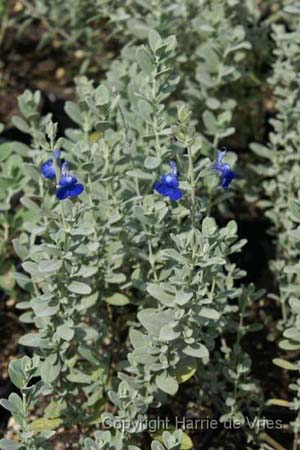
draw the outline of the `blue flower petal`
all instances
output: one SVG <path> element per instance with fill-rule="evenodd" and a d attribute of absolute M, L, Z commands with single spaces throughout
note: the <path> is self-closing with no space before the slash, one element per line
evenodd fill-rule
<path fill-rule="evenodd" d="M 65 175 L 61 177 L 59 181 L 59 185 L 63 187 L 64 186 L 69 186 L 73 185 L 77 183 L 77 178 L 74 176 L 69 175 Z"/>
<path fill-rule="evenodd" d="M 177 201 L 181 199 L 183 195 L 181 190 L 177 188 L 173 188 L 175 189 L 171 189 L 169 195 L 170 199 L 174 201 Z"/>
<path fill-rule="evenodd" d="M 52 180 L 55 179 L 56 175 L 54 166 L 53 161 L 52 159 L 49 159 L 41 165 L 40 169 L 42 176 L 43 176 L 48 179 Z"/>
<path fill-rule="evenodd" d="M 166 184 L 160 181 L 156 182 L 155 181 L 154 188 L 158 193 L 159 193 L 164 196 L 169 196 L 170 191 L 170 187 Z"/>
<path fill-rule="evenodd" d="M 221 184 L 223 189 L 226 190 L 229 186 L 231 182 L 236 176 L 235 172 L 231 170 L 231 168 L 229 164 L 224 164 L 221 173 Z"/>
<path fill-rule="evenodd" d="M 170 198 L 170 200 L 178 200 L 182 198 L 182 192 L 179 188 L 179 184 L 177 170 L 177 166 L 175 161 L 170 161 L 171 173 L 163 174 L 161 177 L 160 181 L 155 182 L 153 187 L 156 191 L 162 195 Z"/>
<path fill-rule="evenodd" d="M 162 174 L 161 181 L 162 183 L 167 185 L 168 186 L 173 188 L 177 188 L 179 185 L 178 179 L 175 175 L 169 174 L 164 174 L 163 176 Z"/>
<path fill-rule="evenodd" d="M 224 148 L 224 150 L 218 152 L 217 160 L 213 166 L 213 169 L 220 174 L 221 178 L 221 185 L 224 190 L 226 190 L 229 186 L 231 182 L 235 177 L 236 179 L 236 175 L 229 164 L 223 162 L 223 159 L 226 153 L 226 148 Z"/>
<path fill-rule="evenodd" d="M 172 160 L 171 160 L 169 164 L 169 165 L 171 168 L 172 175 L 178 176 L 176 175 L 178 175 L 177 166 L 176 162 Z"/>
<path fill-rule="evenodd" d="M 74 184 L 72 185 L 65 185 L 57 189 L 56 194 L 57 198 L 60 200 L 64 200 L 64 199 L 77 197 L 79 195 L 83 192 L 84 188 L 82 184 Z"/>
<path fill-rule="evenodd" d="M 214 165 L 213 164 L 213 169 L 220 173 L 221 173 L 223 165 L 223 163 L 222 161 L 226 153 L 226 149 L 218 152 L 217 159 Z"/>
<path fill-rule="evenodd" d="M 62 164 L 61 171 L 63 177 L 68 176 L 69 172 L 69 166 L 68 162 L 64 160 Z"/>
<path fill-rule="evenodd" d="M 172 187 L 159 181 L 154 184 L 154 189 L 162 195 L 168 197 L 172 200 L 175 201 L 181 199 L 183 194 L 182 195 L 182 191 L 178 188 L 176 187 Z"/>

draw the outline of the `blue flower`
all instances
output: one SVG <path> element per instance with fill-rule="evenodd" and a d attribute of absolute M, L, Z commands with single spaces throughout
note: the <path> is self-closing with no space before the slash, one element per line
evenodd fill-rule
<path fill-rule="evenodd" d="M 63 200 L 68 198 L 72 198 L 76 197 L 82 193 L 84 189 L 83 185 L 77 182 L 77 178 L 69 173 L 68 163 L 64 162 L 62 166 L 62 175 L 60 179 L 58 184 L 58 188 L 56 192 L 56 195 L 59 200 Z"/>
<path fill-rule="evenodd" d="M 170 161 L 171 172 L 167 174 L 162 175 L 160 181 L 155 182 L 154 189 L 162 195 L 170 198 L 170 200 L 176 201 L 181 199 L 183 194 L 179 187 L 178 175 L 176 161 Z"/>
<path fill-rule="evenodd" d="M 54 160 L 50 159 L 48 160 L 42 164 L 40 169 L 42 176 L 43 176 L 48 179 L 53 180 L 54 178 L 55 180 L 56 174 L 53 161 Z"/>
<path fill-rule="evenodd" d="M 42 176 L 43 176 L 48 179 L 52 180 L 56 178 L 56 174 L 54 164 L 53 159 L 50 159 L 48 160 L 42 164 L 40 169 Z M 60 158 L 60 153 L 61 153 L 60 149 L 56 149 L 54 152 L 54 159 L 57 160 Z"/>
<path fill-rule="evenodd" d="M 221 151 L 218 151 L 217 159 L 213 167 L 217 172 L 221 172 L 223 164 L 223 162 L 222 161 L 226 153 L 226 149 L 225 149 Z"/>
<path fill-rule="evenodd" d="M 224 150 L 220 151 L 218 151 L 218 155 L 215 164 L 213 165 L 213 169 L 220 174 L 221 178 L 221 185 L 224 190 L 227 190 L 232 180 L 237 177 L 235 173 L 231 168 L 231 167 L 228 163 L 224 163 L 223 160 L 227 150 L 224 147 Z"/>

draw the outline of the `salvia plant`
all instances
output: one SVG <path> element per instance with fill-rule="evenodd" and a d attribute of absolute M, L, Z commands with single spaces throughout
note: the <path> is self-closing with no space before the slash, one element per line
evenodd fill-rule
<path fill-rule="evenodd" d="M 49 5 L 43 0 L 28 1 L 22 0 L 22 9 L 17 16 L 22 25 L 21 30 L 33 21 L 40 23 L 44 32 L 40 41 L 40 46 L 52 41 L 59 47 L 74 50 L 75 59 L 79 53 L 80 70 L 84 73 L 92 58 L 99 54 L 99 50 L 103 49 L 104 39 L 99 31 L 100 25 L 104 24 L 108 31 L 108 38 L 126 48 L 146 42 L 149 31 L 155 29 L 164 38 L 176 32 L 179 56 L 175 59 L 173 65 L 184 75 L 176 91 L 176 96 L 181 99 L 189 99 L 189 107 L 193 109 L 193 117 L 203 128 L 204 133 L 215 148 L 222 139 L 233 135 L 236 126 L 241 127 L 240 116 L 244 118 L 245 110 L 251 124 L 254 120 L 248 108 L 239 108 L 238 101 L 241 93 L 249 92 L 254 93 L 246 100 L 259 115 L 259 101 L 254 101 L 260 83 L 255 74 L 258 64 L 255 58 L 263 50 L 256 51 L 258 45 L 256 36 L 258 32 L 262 36 L 265 47 L 269 47 L 269 42 L 265 37 L 265 32 L 259 21 L 261 12 L 255 3 L 250 0 L 243 2 L 232 0 L 225 2 L 206 0 L 195 1 L 188 0 L 173 2 L 169 0 L 148 2 L 142 1 L 137 2 L 129 0 L 125 2 L 100 0 L 96 2 L 69 2 L 57 0 Z M 123 64 L 123 71 L 128 73 L 128 65 Z M 255 52 L 255 57 L 250 56 L 250 48 Z M 101 65 L 105 64 L 102 50 Z M 258 124 L 253 123 L 254 130 Z"/>
<path fill-rule="evenodd" d="M 290 408 L 289 428 L 294 434 L 293 450 L 300 444 L 300 399 L 299 356 L 300 345 L 299 266 L 300 216 L 299 153 L 299 8 L 293 0 L 284 0 L 277 5 L 235 0 L 133 1 L 53 2 L 21 0 L 18 18 L 26 26 L 40 24 L 43 35 L 40 46 L 50 43 L 67 51 L 84 49 L 85 60 L 81 74 L 102 47 L 100 24 L 105 26 L 105 37 L 115 43 L 115 57 L 100 82 L 81 75 L 74 80 L 75 94 L 63 106 L 71 124 L 64 132 L 52 115 L 41 113 L 41 91 L 27 90 L 18 98 L 19 115 L 12 118 L 12 125 L 27 136 L 27 143 L 0 142 L 0 237 L 1 289 L 14 297 L 26 333 L 18 340 L 24 356 L 11 361 L 7 371 L 16 391 L 0 401 L 2 407 L 9 411 L 17 425 L 17 441 L 6 438 L 0 440 L 2 450 L 49 450 L 62 429 L 76 432 L 74 447 L 89 450 L 190 450 L 194 444 L 186 432 L 172 423 L 164 430 L 149 431 L 148 421 L 178 410 L 177 399 L 186 398 L 198 407 L 221 424 L 238 423 L 246 443 L 261 448 L 262 439 L 279 449 L 280 445 L 260 430 L 260 425 L 249 426 L 249 420 L 259 420 L 268 405 Z M 245 208 L 255 193 L 257 210 L 270 221 L 275 254 L 270 266 L 274 277 L 273 291 L 260 303 L 264 291 L 244 281 L 246 274 L 238 262 L 247 240 L 239 238 L 238 227 L 234 220 L 237 195 Z M 272 319 L 270 336 L 278 345 L 273 363 L 288 372 L 290 398 L 267 398 L 258 379 L 251 335 L 261 329 L 259 308 L 267 300 L 282 312 L 279 320 Z M 243 155 L 237 144 L 262 134 L 261 96 L 272 91 L 275 102 L 272 107 L 267 144 L 253 143 L 251 156 Z M 266 83 L 266 74 L 260 71 L 268 63 L 273 72 Z M 265 10 L 272 12 L 265 21 Z M 269 52 L 273 48 L 272 68 Z"/>
<path fill-rule="evenodd" d="M 230 143 L 230 137 L 238 129 L 242 139 L 256 133 L 261 124 L 259 92 L 264 81 L 255 76 L 264 61 L 262 54 L 263 48 L 267 55 L 270 44 L 258 7 L 252 2 L 221 2 L 217 1 L 183 2 L 177 3 L 167 1 L 161 2 L 129 2 L 114 2 L 106 4 L 105 15 L 109 17 L 113 26 L 118 28 L 117 36 L 129 35 L 122 51 L 122 57 L 114 60 L 109 69 L 107 77 L 111 85 L 123 90 L 123 98 L 129 95 L 129 108 L 132 101 L 130 93 L 132 64 L 138 43 L 144 42 L 153 27 L 160 32 L 151 31 L 151 41 L 158 46 L 161 38 L 169 35 L 174 29 L 179 30 L 176 34 L 177 41 L 176 56 L 172 62 L 172 68 L 182 75 L 171 98 L 184 102 L 193 113 L 192 125 L 197 125 L 202 137 L 202 156 L 207 156 L 226 138 Z M 215 199 L 216 179 L 207 177 L 202 180 L 208 193 L 206 197 L 211 209 L 216 206 Z M 229 203 L 222 201 L 217 208 L 228 212 Z M 233 190 L 223 191 L 223 199 L 230 199 Z M 238 189 L 245 183 L 241 180 L 233 185 Z M 235 154 L 230 154 L 232 164 L 235 160 Z M 243 104 L 238 103 L 242 94 Z M 263 43 L 258 42 L 258 34 Z M 129 37 L 133 38 L 128 42 Z"/>
<path fill-rule="evenodd" d="M 0 265 L 1 269 L 0 276 L 0 286 L 5 292 L 9 292 L 13 287 L 13 280 L 6 277 L 5 274 L 14 271 L 13 253 L 11 248 L 10 241 L 14 238 L 26 215 L 25 210 L 19 211 L 17 207 L 18 199 L 18 191 L 21 191 L 27 184 L 28 179 L 21 169 L 23 161 L 21 156 L 14 151 L 10 143 L 6 142 L 0 143 L 1 157 L 0 181 L 1 185 L 1 198 L 0 209 L 1 213 L 0 220 Z"/>
<path fill-rule="evenodd" d="M 28 412 L 36 400 L 23 406 L 19 448 L 38 448 L 40 440 L 52 436 L 48 431 L 61 425 L 102 423 L 110 425 L 111 430 L 96 433 L 95 439 L 88 437 L 83 442 L 84 448 L 136 449 L 149 406 L 158 408 L 176 394 L 180 385 L 196 374 L 213 373 L 211 381 L 206 378 L 198 395 L 199 401 L 207 401 L 206 392 L 213 394 L 212 401 L 224 420 L 229 417 L 242 421 L 259 403 L 259 387 L 251 377 L 249 359 L 241 347 L 241 340 L 250 326 L 245 324 L 247 308 L 258 297 L 253 288 L 235 284 L 244 274 L 231 260 L 231 255 L 240 251 L 245 242 L 238 240 L 236 224 L 232 221 L 221 229 L 209 215 L 203 179 L 214 178 L 216 202 L 221 201 L 223 191 L 230 189 L 237 175 L 226 150 L 213 150 L 208 158 L 201 153 L 205 141 L 191 124 L 191 113 L 182 102 L 174 111 L 170 97 L 178 82 L 178 77 L 171 68 L 176 46 L 174 35 L 164 39 L 152 30 L 147 46 L 140 46 L 132 55 L 131 80 L 126 94 L 110 72 L 103 84 L 96 86 L 86 78 L 77 79 L 77 102 L 66 102 L 66 111 L 77 126 L 66 131 L 65 137 L 57 140 L 57 126 L 49 116 L 41 117 L 38 111 L 39 94 L 26 91 L 18 100 L 22 117 L 14 117 L 14 124 L 31 136 L 31 145 L 22 154 L 24 170 L 28 178 L 21 202 L 29 214 L 22 227 L 23 231 L 14 241 L 15 251 L 22 260 L 23 272 L 16 272 L 15 280 L 27 293 L 27 299 L 16 305 L 22 310 L 21 321 L 34 325 L 36 332 L 24 335 L 19 342 L 35 349 L 34 373 L 38 380 L 37 392 L 49 400 L 42 417 L 28 424 Z M 165 432 L 161 441 L 152 441 L 152 449 L 180 449 L 181 434 Z M 116 410 L 104 411 L 106 394 Z M 13 399 L 1 403 L 15 415 Z M 130 325 L 128 342 L 122 342 L 128 320 Z M 27 366 L 30 361 L 26 357 L 17 363 Z M 8 448 L 11 442 L 0 441 L 2 448 Z M 125 425 L 119 430 L 119 421 Z"/>
<path fill-rule="evenodd" d="M 290 28 L 288 31 L 284 25 L 273 25 L 273 38 L 276 44 L 274 52 L 275 57 L 272 75 L 269 82 L 274 91 L 276 103 L 276 116 L 269 121 L 272 128 L 267 147 L 260 144 L 252 144 L 252 149 L 260 158 L 264 158 L 263 163 L 254 169 L 262 179 L 263 199 L 259 203 L 272 223 L 274 240 L 276 248 L 276 257 L 271 263 L 271 267 L 275 276 L 277 293 L 272 293 L 272 298 L 281 305 L 281 320 L 277 323 L 280 333 L 279 348 L 286 351 L 294 351 L 299 350 L 299 291 L 298 287 L 299 275 L 298 271 L 299 257 L 299 184 L 300 162 L 298 149 L 299 145 L 299 103 L 300 85 L 298 71 L 298 65 L 300 52 L 299 43 L 299 9 L 288 1 L 283 3 L 285 16 Z M 290 401 L 279 400 L 279 404 L 286 406 L 299 413 L 299 361 L 291 356 L 291 360 L 281 352 L 281 357 L 275 358 L 274 363 L 296 375 L 289 386 L 294 398 Z M 299 445 L 299 414 L 292 424 L 295 434 L 295 446 Z M 278 403 L 277 399 L 272 399 L 271 403 Z"/>
<path fill-rule="evenodd" d="M 33 408 L 37 406 L 43 387 L 43 381 L 37 381 L 40 374 L 39 365 L 40 361 L 38 355 L 31 358 L 24 356 L 23 358 L 11 362 L 9 366 L 9 372 L 10 378 L 13 383 L 20 391 L 20 395 L 15 393 L 11 393 L 7 400 L 1 398 L 1 405 L 5 408 L 10 411 L 19 427 L 20 438 L 22 443 L 18 444 L 8 439 L 1 439 L 1 448 L 10 448 L 17 449 L 22 448 L 30 450 L 33 449 L 43 449 L 48 448 L 47 441 L 54 433 L 54 431 L 48 430 L 43 431 L 33 430 L 31 425 L 29 416 Z"/>
<path fill-rule="evenodd" d="M 241 2 L 235 0 L 224 2 L 202 0 L 198 2 L 191 1 L 175 2 L 168 1 L 134 2 L 130 0 L 126 2 L 117 1 L 104 3 L 103 10 L 103 16 L 108 16 L 117 36 L 121 39 L 124 34 L 132 39 L 130 45 L 144 41 L 147 37 L 150 30 L 154 28 L 164 37 L 168 36 L 174 29 L 179 30 L 176 34 L 178 41 L 178 57 L 175 62 L 181 73 L 185 74 L 177 91 L 181 99 L 189 97 L 189 104 L 193 106 L 195 119 L 204 127 L 206 135 L 210 137 L 216 146 L 221 139 L 234 133 L 232 114 L 238 105 L 237 100 L 246 79 L 249 83 L 248 88 L 252 89 L 250 80 L 254 81 L 255 64 L 249 67 L 251 56 L 250 49 L 254 50 L 257 46 L 256 35 L 258 31 L 264 39 L 264 30 L 259 26 L 260 11 L 255 3 L 251 1 Z M 257 90 L 257 79 L 254 85 Z M 264 44 L 268 45 L 268 41 L 264 40 Z M 246 63 L 245 56 L 249 56 Z"/>
<path fill-rule="evenodd" d="M 54 40 L 57 46 L 78 48 L 78 45 L 81 40 L 85 40 L 86 49 L 90 51 L 99 35 L 93 27 L 93 22 L 95 18 L 94 10 L 92 1 L 83 3 L 79 1 L 67 3 L 60 0 L 56 0 L 50 4 L 42 0 L 36 0 L 32 1 L 22 0 L 18 9 L 19 15 L 18 19 L 21 21 L 23 27 L 28 27 L 32 21 L 39 22 L 44 29 L 43 35 L 39 45 L 43 46 Z"/>

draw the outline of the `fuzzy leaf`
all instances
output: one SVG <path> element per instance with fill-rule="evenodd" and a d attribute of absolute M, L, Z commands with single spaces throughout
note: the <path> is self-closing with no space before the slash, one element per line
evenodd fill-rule
<path fill-rule="evenodd" d="M 214 309 L 212 308 L 204 307 L 203 306 L 199 312 L 199 316 L 205 318 L 211 319 L 214 320 L 218 320 L 220 317 L 220 313 Z"/>
<path fill-rule="evenodd" d="M 158 32 L 154 30 L 152 30 L 149 32 L 149 36 L 148 38 L 150 47 L 154 54 L 161 46 L 162 48 L 163 43 L 162 39 Z"/>
<path fill-rule="evenodd" d="M 300 368 L 299 364 L 295 364 L 288 361 L 284 360 L 280 358 L 274 358 L 273 361 L 274 364 L 282 368 L 287 370 L 296 371 L 300 369 Z"/>
<path fill-rule="evenodd" d="M 125 295 L 120 293 L 116 293 L 112 295 L 112 296 L 104 298 L 105 302 L 112 305 L 117 306 L 124 306 L 130 303 L 130 302 L 129 298 Z"/>
<path fill-rule="evenodd" d="M 91 290 L 90 286 L 85 283 L 74 281 L 70 283 L 72 284 L 66 286 L 69 291 L 73 293 L 84 295 L 86 295 L 90 294 L 92 290 Z"/>
<path fill-rule="evenodd" d="M 37 432 L 39 432 L 47 430 L 54 430 L 56 429 L 62 424 L 63 420 L 59 418 L 55 418 L 51 419 L 45 417 L 43 418 L 37 419 L 33 421 L 30 425 L 31 430 Z"/>
<path fill-rule="evenodd" d="M 49 384 L 53 383 L 58 377 L 60 373 L 61 369 L 60 364 L 58 364 L 54 365 L 49 358 L 45 358 L 47 359 L 42 363 L 41 370 L 41 377 L 44 382 L 44 383 Z"/>
<path fill-rule="evenodd" d="M 59 271 L 62 266 L 62 262 L 61 260 L 53 259 L 51 260 L 45 260 L 39 263 L 38 268 L 39 272 L 44 272 L 46 273 L 55 272 Z"/>
<path fill-rule="evenodd" d="M 152 71 L 153 73 L 154 68 L 150 55 L 148 54 L 143 46 L 137 48 L 136 55 L 137 61 L 139 65 L 143 72 L 145 72 L 146 75 L 151 75 Z"/>
<path fill-rule="evenodd" d="M 24 446 L 23 445 L 9 439 L 1 439 L 0 442 L 0 449 L 3 450 L 17 450 Z"/>
<path fill-rule="evenodd" d="M 66 341 L 70 341 L 73 339 L 74 335 L 74 330 L 65 324 L 62 325 L 58 326 L 56 330 L 57 335 Z"/>
<path fill-rule="evenodd" d="M 178 389 L 178 384 L 175 378 L 173 378 L 164 372 L 156 376 L 155 381 L 157 386 L 164 392 L 170 395 L 175 395 Z"/>
<path fill-rule="evenodd" d="M 209 353 L 207 347 L 200 343 L 192 346 L 187 346 L 183 349 L 183 353 L 190 356 L 202 359 L 204 363 L 207 363 L 209 359 Z"/>

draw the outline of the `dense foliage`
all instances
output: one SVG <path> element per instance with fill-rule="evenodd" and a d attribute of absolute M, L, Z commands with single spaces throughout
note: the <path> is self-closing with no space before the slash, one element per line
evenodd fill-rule
<path fill-rule="evenodd" d="M 272 2 L 203 0 L 75 1 L 20 0 L 13 7 L 7 2 L 0 7 L 1 27 L 0 44 L 15 27 L 23 37 L 35 26 L 40 28 L 40 48 L 52 45 L 65 54 L 82 51 L 73 81 L 74 95 L 64 103 L 68 126 L 63 132 L 51 113 L 41 111 L 42 95 L 39 90 L 26 89 L 18 99 L 19 114 L 12 118 L 13 127 L 27 139 L 5 140 L 0 141 L 0 237 L 1 287 L 6 296 L 16 299 L 16 311 L 27 332 L 18 340 L 28 354 L 11 360 L 7 372 L 16 390 L 0 402 L 18 424 L 18 440 L 0 439 L 1 450 L 40 450 L 52 447 L 60 429 L 76 431 L 76 440 L 70 448 L 93 450 L 186 450 L 202 445 L 185 427 L 175 426 L 193 403 L 193 417 L 215 419 L 223 430 L 209 448 L 282 448 L 271 432 L 285 427 L 292 439 L 286 445 L 300 446 L 300 302 L 299 298 L 300 186 L 299 132 L 300 94 L 299 60 L 300 54 L 299 6 L 293 1 Z M 248 244 L 239 234 L 238 222 L 243 215 L 268 221 L 268 239 L 273 254 L 268 262 L 273 283 L 253 283 L 242 262 Z M 275 369 L 290 388 L 265 387 Z M 150 430 L 149 420 L 174 418 L 166 428 Z M 281 419 L 268 432 L 263 423 L 271 408 L 273 416 Z M 272 340 L 272 353 L 259 353 Z M 264 373 L 258 372 L 258 359 L 264 366 Z M 283 407 L 289 412 L 283 426 Z"/>

